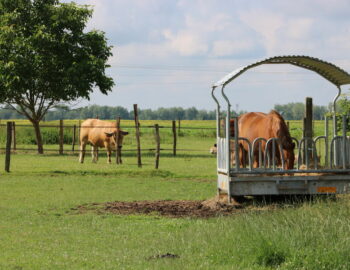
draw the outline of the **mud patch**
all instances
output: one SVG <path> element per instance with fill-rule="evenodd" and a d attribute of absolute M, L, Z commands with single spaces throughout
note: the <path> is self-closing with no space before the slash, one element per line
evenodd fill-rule
<path fill-rule="evenodd" d="M 94 212 L 98 214 L 107 214 L 109 213 L 121 215 L 133 215 L 137 214 L 148 215 L 158 215 L 173 218 L 183 218 L 187 217 L 196 218 L 206 218 L 239 214 L 246 212 L 257 212 L 271 211 L 283 208 L 297 207 L 301 205 L 305 202 L 312 202 L 321 199 L 329 199 L 329 196 L 318 196 L 314 197 L 302 196 L 269 196 L 271 197 L 258 196 L 250 198 L 239 198 L 229 203 L 226 195 L 220 195 L 207 200 L 201 201 L 178 200 L 176 201 L 168 200 L 146 201 L 137 201 L 131 202 L 119 201 L 103 203 L 93 203 L 81 205 L 75 208 L 71 208 L 72 214 L 83 214 L 87 212 Z"/>
<path fill-rule="evenodd" d="M 229 204 L 227 203 L 227 199 L 217 196 L 217 197 L 204 201 L 194 201 L 180 200 L 174 201 L 168 200 L 146 201 L 138 201 L 130 202 L 118 201 L 99 204 L 96 203 L 83 205 L 70 209 L 77 213 L 82 213 L 94 211 L 100 214 L 109 213 L 124 215 L 138 214 L 151 215 L 158 215 L 167 217 L 178 218 L 190 217 L 199 218 L 206 218 L 232 214 L 243 210 L 242 205 L 233 203 Z"/>

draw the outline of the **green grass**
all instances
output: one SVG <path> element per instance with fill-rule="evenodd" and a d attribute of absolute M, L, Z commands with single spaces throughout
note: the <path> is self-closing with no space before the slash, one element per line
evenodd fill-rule
<path fill-rule="evenodd" d="M 160 170 L 154 170 L 154 152 L 145 149 L 154 147 L 152 129 L 143 133 L 142 146 L 142 168 L 138 168 L 135 153 L 135 141 L 133 133 L 126 137 L 122 165 L 106 164 L 106 156 L 102 149 L 98 164 L 92 164 L 88 154 L 84 164 L 79 164 L 77 154 L 67 154 L 60 156 L 55 152 L 48 152 L 44 155 L 20 151 L 12 156 L 10 174 L 3 171 L 4 155 L 0 153 L 0 269 L 254 269 L 350 269 L 350 219 L 350 201 L 348 196 L 341 197 L 336 201 L 322 200 L 314 202 L 305 201 L 297 205 L 286 204 L 276 210 L 257 205 L 256 209 L 227 217 L 204 219 L 185 218 L 171 219 L 158 216 L 99 214 L 92 211 L 80 215 L 71 209 L 81 204 L 102 203 L 111 201 L 160 200 L 202 200 L 216 196 L 216 158 L 207 152 L 216 138 L 202 134 L 200 130 L 184 130 L 178 140 L 178 149 L 198 149 L 179 151 L 177 157 L 173 157 L 171 150 L 161 151 Z M 182 126 L 211 127 L 216 124 L 209 121 L 182 121 Z M 164 136 L 160 146 L 167 149 L 172 147 L 171 130 L 162 130 Z M 290 121 L 292 136 L 299 137 L 300 123 Z M 157 254 L 176 254 L 180 258 L 157 258 Z M 323 131 L 322 123 L 315 123 L 315 129 L 319 133 Z M 48 144 L 45 149 L 58 150 L 58 145 Z M 155 124 L 148 120 L 140 125 Z M 23 143 L 22 147 L 34 147 Z M 71 147 L 66 143 L 65 151 Z"/>
<path fill-rule="evenodd" d="M 206 219 L 170 219 L 154 215 L 150 216 L 138 215 L 124 216 L 109 214 L 97 214 L 93 212 L 78 214 L 70 209 L 79 205 L 94 202 L 148 200 L 199 200 L 213 197 L 216 192 L 215 171 L 216 161 L 213 156 L 199 156 L 161 157 L 159 170 L 153 169 L 154 163 L 153 157 L 149 156 L 143 157 L 143 167 L 138 169 L 135 156 L 125 156 L 123 165 L 105 164 L 104 156 L 96 165 L 87 160 L 84 164 L 78 164 L 76 156 L 70 155 L 63 156 L 26 154 L 12 155 L 12 172 L 8 174 L 1 172 L 0 179 L 0 269 L 316 269 L 350 269 L 349 209 L 350 203 L 348 197 L 343 197 L 336 201 L 305 202 L 297 206 L 286 205 L 278 210 L 252 211 L 237 215 Z M 166 253 L 177 254 L 179 258 L 154 258 Z M 0 154 L 0 164 L 4 164 L 4 156 Z"/>

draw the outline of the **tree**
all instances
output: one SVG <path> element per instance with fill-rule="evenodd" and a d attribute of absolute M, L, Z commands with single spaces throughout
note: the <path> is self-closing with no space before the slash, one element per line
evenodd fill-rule
<path fill-rule="evenodd" d="M 92 14 L 92 10 L 87 6 L 81 6 L 74 3 L 59 3 L 59 0 L 0 0 L 0 102 L 11 107 L 19 113 L 25 115 L 34 126 L 38 149 L 38 153 L 43 153 L 42 139 L 39 124 L 49 109 L 61 103 L 65 103 L 82 98 L 88 99 L 96 86 L 104 94 L 108 93 L 114 84 L 113 79 L 105 75 L 105 70 L 108 66 L 107 61 L 112 54 L 103 32 L 95 30 L 88 32 L 84 32 L 85 25 Z"/>

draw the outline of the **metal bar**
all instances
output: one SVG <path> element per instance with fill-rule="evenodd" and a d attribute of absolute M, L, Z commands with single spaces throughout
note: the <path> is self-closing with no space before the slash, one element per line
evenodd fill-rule
<path fill-rule="evenodd" d="M 238 137 L 238 141 L 242 140 L 246 142 L 248 146 L 248 156 L 249 168 L 247 169 L 252 170 L 252 154 L 251 156 L 252 149 L 250 141 L 246 138 L 240 137 Z M 242 167 L 243 169 L 243 166 Z"/>
<path fill-rule="evenodd" d="M 325 116 L 325 166 L 328 167 L 329 163 L 329 120 L 327 116 Z"/>
<path fill-rule="evenodd" d="M 220 128 L 220 105 L 217 99 L 214 94 L 216 88 L 214 85 L 212 88 L 211 95 L 213 99 L 217 106 L 216 113 L 216 138 L 217 150 L 219 146 Z M 217 168 L 219 168 L 220 163 L 219 161 L 221 157 L 221 153 L 217 152 Z"/>
<path fill-rule="evenodd" d="M 314 170 L 316 169 L 300 170 L 295 169 L 291 170 L 279 170 L 277 171 L 261 169 L 256 169 L 252 171 L 246 170 L 242 170 L 237 173 L 238 172 L 232 171 L 231 170 L 231 175 L 233 176 L 247 174 L 252 174 L 257 175 L 261 174 L 266 175 L 266 174 L 270 175 L 279 175 L 287 173 L 303 173 L 301 174 L 308 173 L 321 173 L 319 174 L 326 173 L 342 173 L 346 174 L 350 172 L 350 169 L 320 169 Z M 304 177 L 313 177 L 311 176 L 305 176 L 304 174 Z"/>
<path fill-rule="evenodd" d="M 342 139 L 343 137 L 342 142 L 342 161 L 343 169 L 346 169 L 347 160 L 346 159 L 346 115 L 343 115 L 342 120 Z"/>
<path fill-rule="evenodd" d="M 332 105 L 333 113 L 333 137 L 336 137 L 337 135 L 337 128 L 336 121 L 337 123 L 336 116 L 336 105 L 337 99 L 340 97 L 341 93 L 341 89 L 338 85 L 337 89 L 338 87 L 338 92 L 336 96 L 334 97 L 333 102 L 333 107 Z"/>
<path fill-rule="evenodd" d="M 262 141 L 264 141 L 266 145 L 267 140 L 265 138 L 259 137 L 260 138 L 256 138 L 253 142 L 252 147 L 252 159 L 254 163 L 254 158 L 253 156 L 255 151 L 256 145 L 257 144 L 258 144 L 259 158 L 259 163 L 258 167 L 260 168 L 264 165 L 262 165 L 263 160 L 262 151 Z"/>
<path fill-rule="evenodd" d="M 226 142 L 226 148 L 227 152 L 226 159 L 226 167 L 229 172 L 230 168 L 230 142 L 229 144 L 230 138 L 230 109 L 231 105 L 227 97 L 224 92 L 224 90 L 225 86 L 223 85 L 221 89 L 222 96 L 223 96 L 227 103 L 226 120 L 226 130 L 225 134 Z"/>
<path fill-rule="evenodd" d="M 275 140 L 272 140 L 272 158 L 273 170 L 276 170 L 276 153 Z"/>
<path fill-rule="evenodd" d="M 285 167 L 285 161 L 283 151 L 283 147 L 281 142 L 280 139 L 277 139 L 277 141 L 280 153 L 281 161 L 282 169 L 286 168 Z M 294 167 L 294 164 L 293 165 Z"/>
<path fill-rule="evenodd" d="M 308 145 L 309 137 L 305 137 L 304 143 L 305 151 L 305 160 L 306 168 L 309 169 L 309 152 Z"/>
<path fill-rule="evenodd" d="M 343 136 L 337 136 L 332 139 L 330 147 L 331 147 L 330 160 L 330 168 L 332 168 L 337 165 L 333 159 L 334 158 L 336 157 L 336 153 L 335 155 L 336 150 L 335 146 L 337 142 L 335 141 L 344 139 L 341 137 Z"/>
<path fill-rule="evenodd" d="M 234 120 L 234 130 L 235 128 L 234 138 L 235 144 L 234 142 L 235 158 L 235 169 L 238 171 L 240 167 L 239 150 L 239 138 L 238 121 L 238 117 L 235 117 Z"/>
<path fill-rule="evenodd" d="M 337 114 L 336 108 L 336 104 L 337 100 L 341 94 L 341 89 L 338 85 L 338 92 L 334 99 L 333 100 L 333 133 L 333 137 L 334 139 L 337 135 L 337 125 L 336 112 Z M 336 150 L 337 148 L 337 141 L 334 145 L 334 161 L 336 166 L 337 166 L 339 162 L 338 157 L 338 151 Z"/>

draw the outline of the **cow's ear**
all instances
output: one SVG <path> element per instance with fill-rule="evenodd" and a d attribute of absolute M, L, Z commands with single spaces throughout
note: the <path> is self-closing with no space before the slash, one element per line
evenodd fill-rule
<path fill-rule="evenodd" d="M 123 131 L 121 131 L 121 134 L 124 136 L 129 134 L 129 132 Z"/>
<path fill-rule="evenodd" d="M 112 137 L 113 136 L 113 132 L 111 133 L 106 132 L 104 133 L 108 136 L 106 137 Z"/>

